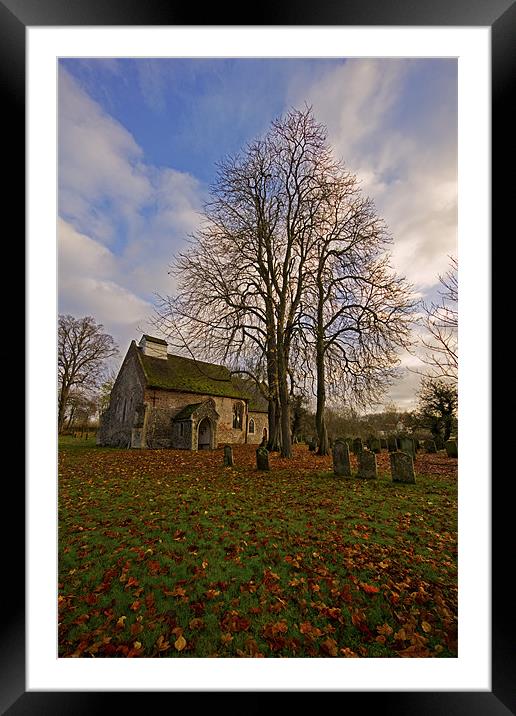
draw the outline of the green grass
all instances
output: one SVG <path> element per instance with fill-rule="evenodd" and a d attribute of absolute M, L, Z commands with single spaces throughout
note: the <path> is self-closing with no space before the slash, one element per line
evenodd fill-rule
<path fill-rule="evenodd" d="M 388 474 L 386 454 L 379 456 L 380 476 L 376 481 L 337 478 L 331 473 L 331 459 L 312 456 L 304 446 L 297 446 L 291 463 L 272 455 L 270 474 L 254 470 L 254 447 L 235 447 L 235 468 L 222 467 L 222 450 L 206 453 L 161 450 L 145 451 L 95 448 L 94 442 L 70 438 L 60 441 L 59 494 L 59 656 L 135 657 L 285 656 L 452 657 L 457 655 L 457 518 L 455 462 L 440 456 L 427 456 L 417 465 L 417 485 L 393 485 Z"/>

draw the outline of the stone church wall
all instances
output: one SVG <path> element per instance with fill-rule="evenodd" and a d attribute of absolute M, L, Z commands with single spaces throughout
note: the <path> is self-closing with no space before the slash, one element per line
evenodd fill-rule
<path fill-rule="evenodd" d="M 213 396 L 147 388 L 145 392 L 145 400 L 148 404 L 148 413 L 146 433 L 148 447 L 172 447 L 172 441 L 173 418 L 183 407 L 196 403 L 202 403 L 211 398 L 215 404 L 215 409 L 220 417 L 217 426 L 217 438 L 218 444 L 240 444 L 245 443 L 245 432 L 246 418 L 244 401 L 227 397 Z M 233 428 L 233 406 L 235 402 L 241 403 L 244 407 L 241 429 Z"/>
<path fill-rule="evenodd" d="M 144 412 L 143 400 L 144 394 L 144 379 L 136 357 L 129 352 L 112 389 L 109 408 L 102 414 L 97 435 L 97 444 L 115 447 L 130 447 L 132 440 L 132 431 L 135 426 L 143 428 Z"/>
<path fill-rule="evenodd" d="M 268 430 L 268 414 L 259 412 L 249 411 L 249 421 L 253 418 L 255 425 L 255 430 L 253 434 L 248 431 L 248 440 L 247 440 L 249 444 L 258 444 L 262 441 L 263 433 L 264 428 Z"/>

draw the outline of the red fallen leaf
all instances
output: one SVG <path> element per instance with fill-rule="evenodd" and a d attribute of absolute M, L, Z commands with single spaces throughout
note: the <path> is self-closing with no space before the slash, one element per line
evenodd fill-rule
<path fill-rule="evenodd" d="M 328 637 L 321 643 L 321 647 L 324 652 L 333 657 L 336 657 L 338 654 L 337 643 L 333 638 Z"/>
<path fill-rule="evenodd" d="M 125 588 L 129 588 L 133 586 L 138 586 L 139 584 L 138 580 L 132 576 L 128 578 Z"/>
<path fill-rule="evenodd" d="M 340 652 L 344 658 L 358 658 L 358 655 L 348 647 L 340 648 Z"/>
<path fill-rule="evenodd" d="M 341 599 L 346 603 L 349 604 L 352 602 L 352 598 L 351 591 L 349 585 L 346 584 L 341 591 L 340 594 Z"/>
<path fill-rule="evenodd" d="M 204 627 L 204 620 L 200 618 L 194 618 L 190 620 L 189 624 L 189 628 L 193 630 L 194 629 L 199 629 Z"/>
<path fill-rule="evenodd" d="M 393 629 L 388 624 L 384 624 L 380 626 L 377 626 L 377 631 L 380 635 L 389 636 L 393 633 Z"/>
<path fill-rule="evenodd" d="M 98 596 L 95 594 L 90 594 L 84 598 L 84 600 L 87 604 L 92 605 L 96 604 L 98 600 Z"/>
<path fill-rule="evenodd" d="M 149 574 L 154 575 L 155 575 L 160 572 L 161 565 L 159 561 L 153 560 L 149 560 L 147 563 L 147 568 L 149 572 Z"/>
<path fill-rule="evenodd" d="M 312 638 L 316 638 L 322 635 L 323 632 L 319 628 L 314 626 L 309 622 L 304 622 L 299 625 L 299 629 L 302 634 L 307 635 Z"/>
<path fill-rule="evenodd" d="M 226 645 L 232 641 L 233 641 L 233 637 L 230 632 L 221 634 L 221 641 L 223 645 Z"/>
<path fill-rule="evenodd" d="M 380 589 L 377 587 L 361 582 L 360 585 L 363 591 L 368 594 L 375 594 L 379 593 Z"/>
<path fill-rule="evenodd" d="M 84 623 L 90 619 L 90 615 L 85 613 L 81 615 L 71 622 L 74 624 L 79 625 Z"/>
<path fill-rule="evenodd" d="M 208 589 L 205 593 L 205 594 L 208 599 L 212 599 L 219 595 L 220 595 L 220 590 Z"/>
<path fill-rule="evenodd" d="M 287 632 L 288 626 L 286 620 L 281 620 L 281 621 L 273 623 L 268 624 L 263 627 L 262 631 L 265 637 L 270 638 L 276 638 L 279 634 L 283 634 Z"/>
<path fill-rule="evenodd" d="M 187 594 L 184 588 L 180 586 L 176 586 L 173 590 L 164 590 L 165 597 L 166 596 L 184 597 Z"/>
<path fill-rule="evenodd" d="M 130 609 L 133 611 L 137 611 L 140 607 L 141 605 L 141 601 L 137 600 L 136 600 L 130 605 Z"/>
<path fill-rule="evenodd" d="M 138 622 L 136 622 L 131 625 L 130 630 L 132 636 L 135 636 L 143 631 L 144 628 L 142 624 Z"/>
<path fill-rule="evenodd" d="M 231 632 L 238 632 L 245 631 L 249 628 L 251 623 L 247 618 L 241 617 L 237 611 L 231 611 L 225 615 L 221 622 L 221 625 L 224 630 Z"/>

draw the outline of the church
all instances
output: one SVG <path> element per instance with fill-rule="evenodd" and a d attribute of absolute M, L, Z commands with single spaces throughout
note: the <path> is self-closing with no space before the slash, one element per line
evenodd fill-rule
<path fill-rule="evenodd" d="M 226 367 L 168 353 L 167 341 L 144 334 L 139 343 L 132 341 L 111 391 L 109 407 L 101 416 L 96 444 L 104 446 L 142 448 L 168 448 L 192 450 L 211 450 L 222 444 L 258 444 L 267 437 L 268 423 L 268 404 L 253 381 L 232 375 Z"/>

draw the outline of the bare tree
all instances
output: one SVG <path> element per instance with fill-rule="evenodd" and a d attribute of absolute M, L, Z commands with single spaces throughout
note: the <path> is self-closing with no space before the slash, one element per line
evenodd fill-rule
<path fill-rule="evenodd" d="M 444 276 L 438 276 L 441 287 L 439 293 L 441 299 L 439 303 L 423 303 L 423 310 L 425 315 L 424 326 L 428 336 L 421 339 L 426 352 L 420 359 L 431 368 L 431 377 L 448 379 L 456 382 L 458 374 L 458 265 L 456 257 L 450 257 L 450 268 Z"/>
<path fill-rule="evenodd" d="M 389 271 L 387 261 L 379 255 L 387 239 L 370 201 L 360 198 L 355 178 L 338 165 L 326 140 L 326 129 L 315 121 L 310 107 L 303 111 L 293 110 L 274 123 L 266 136 L 249 144 L 240 155 L 222 161 L 204 215 L 204 226 L 193 236 L 189 249 L 179 254 L 171 271 L 177 280 L 178 296 L 160 299 L 156 320 L 161 331 L 184 350 L 224 362 L 237 371 L 251 373 L 259 384 L 266 387 L 269 409 L 269 449 L 281 448 L 282 456 L 291 456 L 291 396 L 298 392 L 296 384 L 315 362 L 317 368 L 318 430 L 324 436 L 324 407 L 328 375 L 336 382 L 345 375 L 347 387 L 366 397 L 393 368 L 393 345 L 403 345 L 406 340 L 407 287 Z"/>
<path fill-rule="evenodd" d="M 78 319 L 70 315 L 60 315 L 58 325 L 58 429 L 60 433 L 64 426 L 66 411 L 72 389 L 79 391 L 83 394 L 98 386 L 104 375 L 107 360 L 118 353 L 118 348 L 111 336 L 103 332 L 103 326 L 97 323 L 93 317 L 89 316 Z"/>
<path fill-rule="evenodd" d="M 386 251 L 390 240 L 383 222 L 377 215 L 372 200 L 361 195 L 356 177 L 341 166 L 327 167 L 324 190 L 318 210 L 317 239 L 314 245 L 312 279 L 307 282 L 301 320 L 302 328 L 301 337 L 313 354 L 311 363 L 315 365 L 316 425 L 318 436 L 318 453 L 324 455 L 329 453 L 328 437 L 325 420 L 325 408 L 328 395 L 357 407 L 364 407 L 381 396 L 397 373 L 398 349 L 410 345 L 410 321 L 415 306 L 410 286 L 390 269 Z"/>
<path fill-rule="evenodd" d="M 315 121 L 310 110 L 302 112 L 294 110 L 275 122 L 267 136 L 250 144 L 242 154 L 221 163 L 210 203 L 205 208 L 206 225 L 195 235 L 191 248 L 178 256 L 173 272 L 177 278 L 179 297 L 162 299 L 158 312 L 159 327 L 170 336 L 187 336 L 184 345 L 249 371 L 251 363 L 265 374 L 268 388 L 269 412 L 269 448 L 276 449 L 279 445 L 283 456 L 291 456 L 291 436 L 289 368 L 292 343 L 296 328 L 308 261 L 314 240 L 314 220 L 322 174 L 330 153 L 321 128 Z"/>

